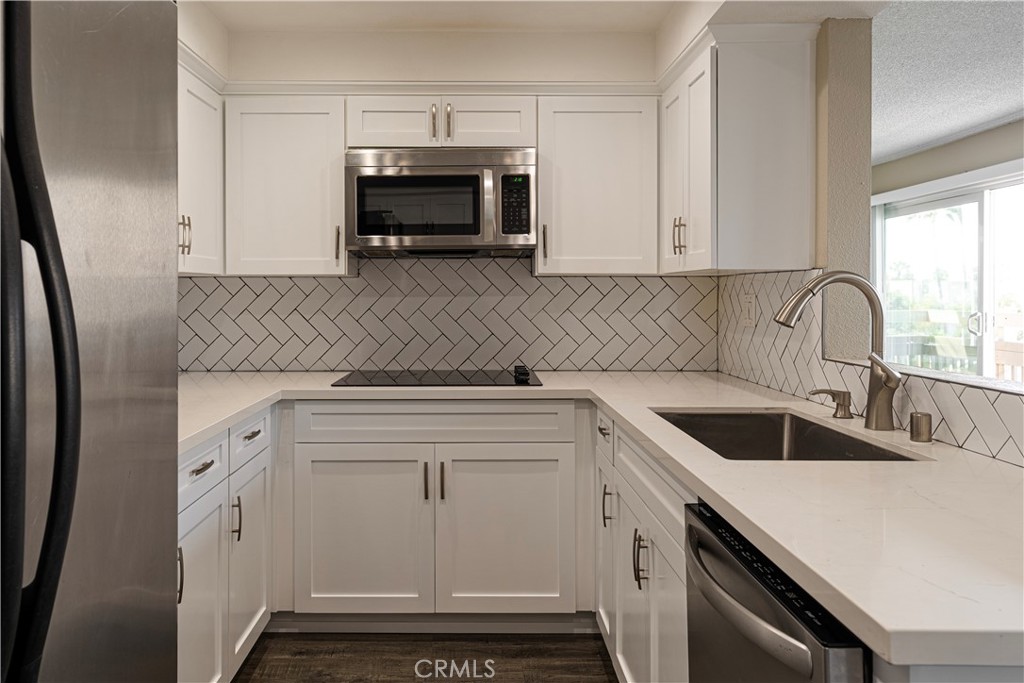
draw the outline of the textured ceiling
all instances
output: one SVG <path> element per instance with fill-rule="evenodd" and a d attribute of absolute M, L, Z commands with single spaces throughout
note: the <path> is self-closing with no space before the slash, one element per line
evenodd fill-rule
<path fill-rule="evenodd" d="M 1024 117 L 1024 1 L 1010 0 L 997 2 L 917 0 L 892 3 L 873 18 L 873 89 L 872 160 L 877 164 L 933 147 Z"/>

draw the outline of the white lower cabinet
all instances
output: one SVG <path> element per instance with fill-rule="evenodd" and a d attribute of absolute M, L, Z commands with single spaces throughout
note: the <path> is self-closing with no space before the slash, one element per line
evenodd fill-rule
<path fill-rule="evenodd" d="M 573 612 L 575 608 L 574 503 L 574 446 L 570 443 L 539 444 L 469 443 L 446 444 L 375 443 L 299 444 L 295 452 L 295 611 L 300 612 L 360 613 L 477 612 L 502 613 Z"/>
<path fill-rule="evenodd" d="M 295 458 L 295 608 L 296 612 L 403 613 L 434 612 L 434 545 L 433 444 L 408 443 L 337 444 L 297 444 Z"/>
<path fill-rule="evenodd" d="M 231 525 L 228 541 L 230 546 L 227 637 L 228 655 L 232 671 L 236 671 L 256 642 L 270 618 L 269 600 L 271 549 L 271 507 L 270 450 L 266 449 L 229 476 Z"/>
<path fill-rule="evenodd" d="M 571 612 L 575 610 L 574 465 L 575 450 L 572 443 L 462 443 L 436 445 L 440 491 L 436 501 L 437 526 L 436 543 L 436 608 L 438 612 Z"/>
<path fill-rule="evenodd" d="M 618 529 L 616 541 L 616 559 L 615 563 L 617 607 L 616 643 L 614 654 L 625 680 L 631 683 L 643 683 L 653 681 L 651 669 L 651 626 L 648 578 L 644 573 L 649 565 L 647 531 L 641 518 L 643 504 L 626 484 L 616 481 L 616 507 L 618 515 Z"/>
<path fill-rule="evenodd" d="M 244 460 L 234 463 L 235 470 L 228 472 L 228 431 L 179 456 L 178 570 L 177 649 L 177 680 L 181 683 L 211 683 L 231 680 L 270 620 L 271 534 L 271 448 L 265 447 L 258 453 L 240 453 Z"/>
<path fill-rule="evenodd" d="M 228 484 L 226 478 L 178 515 L 178 537 L 177 680 L 186 683 L 226 681 L 229 675 L 224 636 L 228 610 L 228 582 L 229 564 L 227 539 L 229 519 Z"/>
<path fill-rule="evenodd" d="M 595 572 L 596 596 L 596 616 L 600 630 L 611 652 L 614 648 L 616 629 L 616 577 L 615 573 L 616 547 L 616 536 L 619 528 L 617 515 L 614 479 L 614 471 L 610 462 L 598 450 L 596 459 L 598 522 L 595 546 L 596 567 Z"/>
<path fill-rule="evenodd" d="M 686 584 L 684 545 L 678 542 L 680 526 L 676 524 L 675 510 L 681 520 L 684 504 L 696 500 L 689 494 L 681 494 L 655 474 L 652 466 L 642 461 L 635 446 L 617 436 L 616 463 L 614 470 L 602 455 L 597 455 L 597 481 L 600 495 L 609 490 L 609 535 L 604 527 L 599 527 L 596 542 L 598 609 L 597 619 L 621 678 L 631 683 L 685 683 L 688 679 Z M 601 606 L 610 600 L 614 602 L 614 608 Z M 670 534 L 666 527 L 675 529 L 677 535 Z"/>

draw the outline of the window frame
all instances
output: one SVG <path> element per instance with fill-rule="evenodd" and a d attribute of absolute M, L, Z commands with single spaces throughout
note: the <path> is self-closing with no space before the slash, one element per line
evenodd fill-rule
<path fill-rule="evenodd" d="M 992 255 L 985 245 L 991 240 L 989 216 L 989 200 L 991 191 L 1024 182 L 1024 158 L 907 187 L 873 195 L 871 199 L 870 228 L 870 280 L 879 292 L 884 304 L 886 297 L 883 275 L 885 271 L 885 243 L 882 235 L 886 218 L 892 218 L 937 208 L 974 202 L 978 202 L 979 237 L 978 254 L 979 310 L 989 312 L 994 309 L 993 288 L 989 280 L 992 270 Z M 949 373 L 957 376 L 1000 381 L 994 374 L 993 360 L 987 356 L 984 345 L 978 345 L 978 374 Z M 983 316 L 982 332 L 988 332 L 991 324 L 990 313 Z M 894 210 L 887 215 L 887 207 Z"/>

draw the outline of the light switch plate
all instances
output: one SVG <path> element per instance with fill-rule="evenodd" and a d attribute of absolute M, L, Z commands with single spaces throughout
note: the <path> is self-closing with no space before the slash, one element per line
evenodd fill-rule
<path fill-rule="evenodd" d="M 741 326 L 745 328 L 752 328 L 756 326 L 757 313 L 756 296 L 753 294 L 742 294 L 741 297 L 742 314 L 741 312 Z"/>

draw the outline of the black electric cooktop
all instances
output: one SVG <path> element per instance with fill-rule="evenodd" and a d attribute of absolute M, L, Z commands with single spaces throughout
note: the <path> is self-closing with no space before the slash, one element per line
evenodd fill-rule
<path fill-rule="evenodd" d="M 437 371 L 428 370 L 422 371 L 354 371 L 334 382 L 331 386 L 512 386 L 516 385 L 531 386 L 541 386 L 542 384 L 535 374 L 525 366 L 516 366 L 515 370 Z"/>

